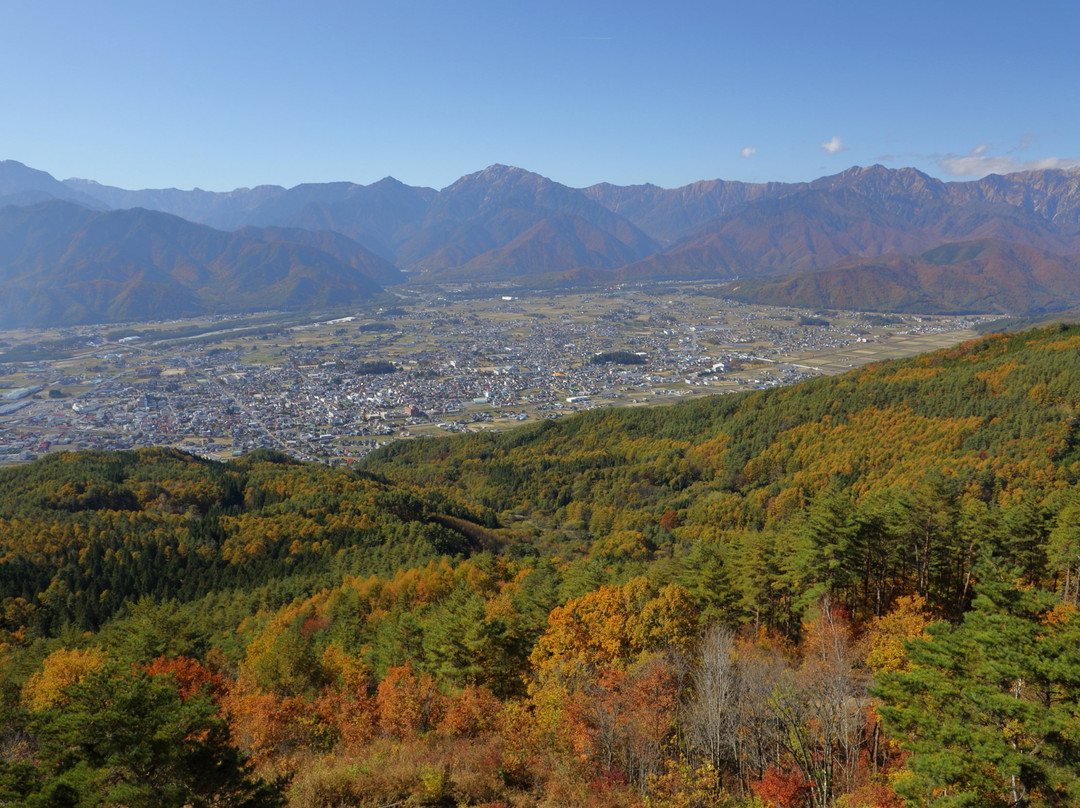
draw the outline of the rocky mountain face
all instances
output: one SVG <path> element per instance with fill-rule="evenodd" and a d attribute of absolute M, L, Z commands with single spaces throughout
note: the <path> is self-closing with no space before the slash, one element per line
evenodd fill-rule
<path fill-rule="evenodd" d="M 665 189 L 653 185 L 619 186 L 603 183 L 583 189 L 586 194 L 617 214 L 625 217 L 651 237 L 666 246 L 688 235 L 706 222 L 721 216 L 738 207 L 793 192 L 806 186 L 802 184 L 775 183 L 751 184 L 734 181 L 708 180 L 673 189 Z"/>
<path fill-rule="evenodd" d="M 1051 222 L 1063 228 L 1074 230 L 1080 229 L 1080 170 L 1046 170 L 1022 172 L 1006 175 L 991 175 L 972 183 L 952 183 L 948 185 L 950 197 L 957 200 L 977 199 L 988 203 L 1008 205 L 1025 213 Z"/>
<path fill-rule="evenodd" d="M 413 281 L 505 281 L 537 286 L 728 278 L 742 280 L 739 295 L 758 294 L 775 302 L 810 299 L 807 289 L 829 287 L 826 298 L 851 308 L 877 308 L 904 296 L 873 289 L 875 283 L 897 283 L 917 296 L 895 304 L 928 310 L 986 306 L 1020 312 L 1063 305 L 1073 297 L 1066 277 L 1080 252 L 1080 171 L 1047 170 L 988 177 L 972 182 L 943 182 L 912 168 L 857 167 L 807 183 L 743 183 L 711 179 L 674 189 L 603 184 L 576 190 L 522 169 L 498 164 L 466 176 L 441 190 L 408 186 L 389 177 L 366 186 L 346 182 L 302 185 L 289 189 L 269 185 L 229 192 L 162 190 L 125 191 L 84 180 L 60 181 L 10 160 L 0 164 L 0 203 L 24 205 L 55 197 L 103 208 L 146 207 L 252 239 L 251 226 L 265 229 L 255 241 L 275 241 L 313 249 L 383 285 L 399 282 L 403 269 Z M 997 244 L 980 271 L 985 293 L 943 294 L 931 279 L 936 271 L 957 278 L 974 271 L 971 262 L 929 264 L 923 256 L 939 246 L 971 242 Z M 365 248 L 362 266 L 351 264 L 361 245 Z M 338 245 L 330 234 L 347 239 Z M 1013 283 L 1021 275 L 1029 284 Z"/>

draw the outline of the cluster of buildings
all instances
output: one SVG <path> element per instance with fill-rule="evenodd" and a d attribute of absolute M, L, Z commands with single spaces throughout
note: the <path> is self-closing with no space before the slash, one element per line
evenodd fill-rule
<path fill-rule="evenodd" d="M 765 320 L 752 309 L 736 306 L 704 318 L 687 302 L 635 300 L 625 306 L 590 312 L 585 299 L 579 316 L 544 316 L 502 299 L 503 308 L 471 312 L 467 306 L 430 306 L 409 313 L 407 321 L 383 323 L 376 329 L 339 320 L 287 333 L 233 340 L 209 349 L 199 344 L 102 346 L 84 375 L 40 367 L 34 386 L 8 390 L 0 396 L 0 461 L 23 461 L 56 448 L 125 448 L 169 444 L 209 456 L 226 457 L 262 447 L 274 448 L 304 459 L 338 462 L 361 456 L 389 439 L 502 426 L 596 407 L 793 382 L 819 372 L 814 368 L 777 361 L 777 357 L 850 344 L 865 337 L 847 328 L 800 325 L 797 319 Z M 590 361 L 597 353 L 628 349 L 646 359 L 643 365 L 596 365 Z M 388 358 L 396 369 L 385 371 Z"/>

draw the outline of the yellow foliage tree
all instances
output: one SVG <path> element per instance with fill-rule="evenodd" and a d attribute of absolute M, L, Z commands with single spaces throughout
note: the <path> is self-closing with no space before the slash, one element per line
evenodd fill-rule
<path fill-rule="evenodd" d="M 50 654 L 44 661 L 42 670 L 31 675 L 23 687 L 22 696 L 24 705 L 29 709 L 36 712 L 59 706 L 63 706 L 66 702 L 65 689 L 84 680 L 89 674 L 101 668 L 106 663 L 106 656 L 99 647 L 91 647 L 84 650 L 59 649 Z"/>
<path fill-rule="evenodd" d="M 891 611 L 873 620 L 867 635 L 866 665 L 876 674 L 910 670 L 910 663 L 903 645 L 908 641 L 927 638 L 926 627 L 932 622 L 928 616 L 926 600 L 917 594 L 899 598 Z"/>
<path fill-rule="evenodd" d="M 640 659 L 644 653 L 670 647 L 684 649 L 692 647 L 697 635 L 697 612 L 691 597 L 682 586 L 670 584 L 655 594 L 645 578 L 634 578 L 622 586 L 602 586 L 553 610 L 549 616 L 547 628 L 537 643 L 530 658 L 534 673 L 541 682 L 555 680 L 571 683 L 582 676 L 589 677 L 602 668 L 624 668 Z"/>

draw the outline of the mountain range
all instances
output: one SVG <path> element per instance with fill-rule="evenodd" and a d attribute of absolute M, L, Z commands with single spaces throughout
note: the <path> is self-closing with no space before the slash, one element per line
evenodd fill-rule
<path fill-rule="evenodd" d="M 167 214 L 143 209 L 96 211 L 59 199 L 22 207 L 10 206 L 0 209 L 0 319 L 6 325 L 60 325 L 167 318 L 262 309 L 307 307 L 369 298 L 381 291 L 381 285 L 401 280 L 395 267 L 347 238 L 334 233 L 248 228 L 234 232 L 220 231 Z"/>
<path fill-rule="evenodd" d="M 574 189 L 520 168 L 496 165 L 463 177 L 442 190 L 408 186 L 389 177 L 366 186 L 345 182 L 239 189 L 229 192 L 121 189 L 78 178 L 62 181 L 11 160 L 0 163 L 0 314 L 8 323 L 88 322 L 258 307 L 288 307 L 359 300 L 407 277 L 414 282 L 504 282 L 536 287 L 727 278 L 732 296 L 762 302 L 875 310 L 1033 312 L 1059 310 L 1080 304 L 1080 171 L 1044 170 L 989 177 L 970 182 L 944 182 L 911 168 L 857 167 L 807 183 L 745 183 L 712 179 L 674 189 L 606 184 Z"/>

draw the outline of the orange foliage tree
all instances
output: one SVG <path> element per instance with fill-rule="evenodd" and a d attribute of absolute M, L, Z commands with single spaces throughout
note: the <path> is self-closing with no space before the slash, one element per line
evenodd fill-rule
<path fill-rule="evenodd" d="M 377 688 L 376 700 L 379 717 L 379 727 L 384 733 L 402 740 L 413 737 L 432 728 L 439 719 L 442 709 L 442 698 L 437 689 L 434 679 L 429 674 L 417 674 L 409 663 L 404 665 L 392 667 Z"/>

